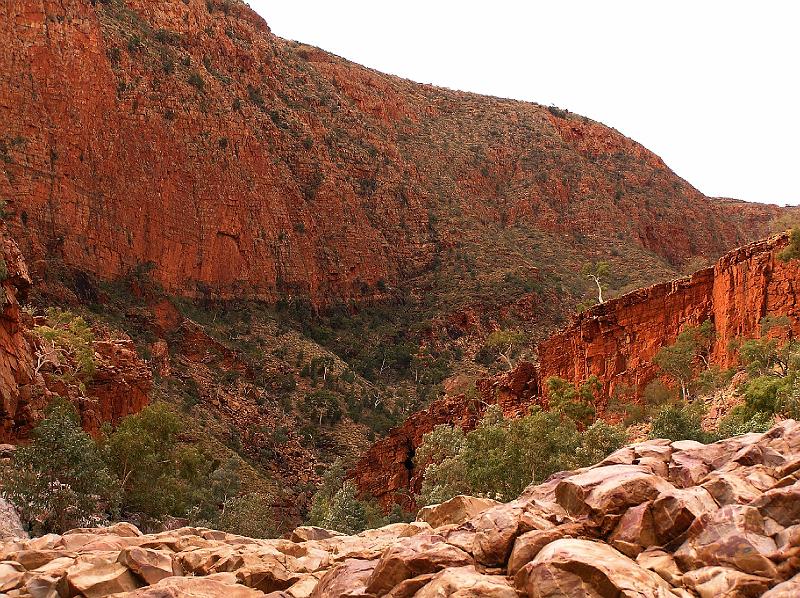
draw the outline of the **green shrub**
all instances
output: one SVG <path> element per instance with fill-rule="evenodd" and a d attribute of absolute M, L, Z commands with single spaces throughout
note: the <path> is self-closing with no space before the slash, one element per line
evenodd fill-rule
<path fill-rule="evenodd" d="M 596 410 L 595 406 L 602 390 L 602 386 L 596 376 L 592 376 L 577 387 L 566 380 L 556 377 L 547 378 L 546 383 L 550 408 L 565 415 L 572 420 L 584 426 L 590 425 L 596 417 Z"/>
<path fill-rule="evenodd" d="M 23 520 L 35 534 L 60 533 L 72 528 L 102 524 L 116 505 L 119 483 L 104 463 L 92 438 L 81 429 L 79 417 L 73 405 L 59 398 L 48 407 L 44 418 L 33 431 L 30 444 L 19 448 L 15 454 L 14 464 L 3 483 L 3 493 L 9 501 L 17 507 Z"/>
<path fill-rule="evenodd" d="M 763 433 L 769 430 L 774 424 L 774 416 L 768 413 L 761 412 L 751 413 L 745 406 L 737 406 L 718 424 L 718 438 L 725 438 L 753 432 Z"/>
<path fill-rule="evenodd" d="M 668 404 L 661 407 L 653 419 L 652 423 L 651 438 L 665 438 L 673 441 L 684 440 L 693 440 L 701 442 L 708 442 L 710 438 L 708 433 L 703 430 L 701 425 L 704 412 L 704 408 L 701 402 L 687 403 Z"/>
<path fill-rule="evenodd" d="M 785 263 L 800 257 L 800 228 L 793 228 L 790 232 L 790 241 L 786 248 L 785 248 L 778 254 L 778 258 Z"/>
<path fill-rule="evenodd" d="M 199 91 L 204 91 L 205 85 L 204 79 L 202 77 L 199 73 L 192 73 L 189 77 L 188 82 Z"/>
<path fill-rule="evenodd" d="M 505 419 L 497 406 L 491 406 L 476 429 L 466 434 L 459 428 L 439 426 L 425 436 L 414 460 L 418 467 L 424 467 L 422 489 L 417 501 L 422 504 L 440 503 L 458 494 L 482 495 L 507 500 L 518 496 L 529 484 L 541 482 L 556 472 L 594 463 L 620 447 L 626 438 L 622 428 L 601 422 L 594 423 L 583 433 L 579 432 L 575 422 L 560 412 L 544 411 L 536 406 L 526 417 L 509 420 Z"/>

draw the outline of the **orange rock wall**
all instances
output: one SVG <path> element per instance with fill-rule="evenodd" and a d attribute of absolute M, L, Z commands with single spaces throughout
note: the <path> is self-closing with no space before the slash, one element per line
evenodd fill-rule
<path fill-rule="evenodd" d="M 571 325 L 538 344 L 539 365 L 524 363 L 508 374 L 478 382 L 482 402 L 469 401 L 464 397 L 447 397 L 414 415 L 371 448 L 353 471 L 353 477 L 361 490 L 376 496 L 385 506 L 397 502 L 407 507 L 414 506 L 407 492 L 420 490 L 420 471 L 414 467 L 413 457 L 425 434 L 440 424 L 456 425 L 468 430 L 475 426 L 486 404 L 498 403 L 508 418 L 522 415 L 531 405 L 547 401 L 542 383 L 553 375 L 578 383 L 593 375 L 600 379 L 605 400 L 622 384 L 640 391 L 660 373 L 650 361 L 661 347 L 671 344 L 685 327 L 698 325 L 709 319 L 715 323 L 716 338 L 710 361 L 725 368 L 734 365 L 738 357 L 730 349 L 730 340 L 742 337 L 759 337 L 761 319 L 767 314 L 789 316 L 794 334 L 800 334 L 800 264 L 796 261 L 783 264 L 776 255 L 787 243 L 787 236 L 782 236 L 742 247 L 722 257 L 714 267 L 701 270 L 691 277 L 651 286 L 609 301 L 577 315 Z"/>
<path fill-rule="evenodd" d="M 579 382 L 595 374 L 603 384 L 605 397 L 610 397 L 621 383 L 640 391 L 659 374 L 651 360 L 661 347 L 671 344 L 683 329 L 710 320 L 715 324 L 716 339 L 710 361 L 726 368 L 736 363 L 737 356 L 730 348 L 730 341 L 742 337 L 759 337 L 761 320 L 766 314 L 789 316 L 795 334 L 800 332 L 800 268 L 796 262 L 784 263 L 775 257 L 787 241 L 784 236 L 740 248 L 724 256 L 713 267 L 700 271 L 691 277 L 652 286 L 610 301 L 578 315 L 570 326 L 548 338 L 538 346 L 540 380 L 555 376 Z"/>
<path fill-rule="evenodd" d="M 53 258 L 104 278 L 112 278 L 150 261 L 156 265 L 153 275 L 171 294 L 273 299 L 306 297 L 321 305 L 339 299 L 379 299 L 385 286 L 415 275 L 432 263 L 435 246 L 459 241 L 469 230 L 483 243 L 482 222 L 520 224 L 575 238 L 622 239 L 677 263 L 696 255 L 717 255 L 758 235 L 780 208 L 710 200 L 673 174 L 657 156 L 612 129 L 576 115 L 554 114 L 542 106 L 444 90 L 377 73 L 314 48 L 274 37 L 265 22 L 242 2 L 227 0 L 4 0 L 0 7 L 0 197 L 8 200 L 9 226 L 33 269 L 40 273 Z"/>

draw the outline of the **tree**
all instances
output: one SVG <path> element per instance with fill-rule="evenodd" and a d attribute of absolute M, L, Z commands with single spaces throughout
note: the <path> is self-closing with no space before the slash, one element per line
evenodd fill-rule
<path fill-rule="evenodd" d="M 597 301 L 601 304 L 604 303 L 603 290 L 607 287 L 606 280 L 610 275 L 611 270 L 608 262 L 600 261 L 593 264 L 587 264 L 583 267 L 582 272 L 583 275 L 593 280 L 597 287 L 598 297 Z"/>
<path fill-rule="evenodd" d="M 602 387 L 596 376 L 592 376 L 577 387 L 568 381 L 558 377 L 551 377 L 547 379 L 546 384 L 548 392 L 548 399 L 551 409 L 562 413 L 572 420 L 583 426 L 588 426 L 593 422 L 596 416 L 596 410 L 595 405 L 599 397 Z"/>
<path fill-rule="evenodd" d="M 320 390 L 307 395 L 301 407 L 307 413 L 316 419 L 320 427 L 324 424 L 333 424 L 339 421 L 342 416 L 342 411 L 340 406 L 338 397 L 332 392 L 325 390 Z"/>
<path fill-rule="evenodd" d="M 789 243 L 778 255 L 778 259 L 784 262 L 788 262 L 792 260 L 800 258 L 800 227 L 796 227 L 791 229 L 789 237 Z"/>
<path fill-rule="evenodd" d="M 526 335 L 520 331 L 510 330 L 498 330 L 491 333 L 488 337 L 486 343 L 486 347 L 491 350 L 496 352 L 507 363 L 509 370 L 513 368 L 513 364 L 512 359 L 518 355 L 527 339 Z"/>
<path fill-rule="evenodd" d="M 270 497 L 254 492 L 232 497 L 226 504 L 226 507 L 217 520 L 216 525 L 222 530 L 235 534 L 256 538 L 272 538 L 278 535 L 277 526 Z"/>
<path fill-rule="evenodd" d="M 793 337 L 788 317 L 765 316 L 761 321 L 761 339 L 748 339 L 741 343 L 739 350 L 741 361 L 751 376 L 762 375 L 768 375 L 784 377 L 788 374 L 790 358 L 797 348 L 797 343 Z M 785 329 L 785 334 L 788 338 L 785 342 L 781 342 L 776 338 L 772 338 L 768 336 L 771 331 L 779 328 Z"/>
<path fill-rule="evenodd" d="M 612 425 L 598 419 L 582 433 L 581 445 L 577 451 L 577 460 L 580 466 L 588 466 L 600 462 L 607 456 L 620 448 L 625 444 L 627 437 L 624 428 L 618 425 Z"/>
<path fill-rule="evenodd" d="M 47 366 L 60 375 L 70 380 L 76 379 L 82 382 L 88 381 L 95 373 L 93 338 L 92 330 L 82 317 L 76 316 L 68 311 L 50 307 L 47 311 L 47 324 L 34 327 L 34 332 L 39 341 L 36 351 L 37 362 L 36 367 L 37 373 Z"/>
<path fill-rule="evenodd" d="M 177 416 L 162 402 L 147 407 L 139 413 L 124 418 L 113 432 L 108 435 L 103 447 L 106 461 L 121 482 L 123 507 L 129 511 L 144 513 L 156 518 L 168 514 L 178 514 L 182 506 L 178 491 L 185 485 L 176 479 L 179 475 L 177 448 L 177 435 L 181 427 Z"/>
<path fill-rule="evenodd" d="M 480 495 L 506 500 L 516 497 L 530 484 L 541 482 L 556 472 L 594 463 L 621 446 L 625 439 L 624 431 L 620 427 L 598 422 L 582 433 L 578 431 L 576 423 L 562 412 L 541 410 L 537 405 L 526 416 L 510 420 L 503 417 L 497 405 L 490 407 L 476 429 L 466 434 L 461 429 L 439 426 L 424 436 L 422 444 L 418 450 L 416 462 L 419 467 L 424 467 L 422 493 L 416 498 L 420 504 L 440 503 L 458 494 Z"/>
<path fill-rule="evenodd" d="M 308 519 L 308 524 L 349 534 L 355 534 L 372 527 L 378 527 L 385 522 L 381 509 L 372 501 L 359 499 L 354 483 L 345 479 L 346 474 L 344 466 L 341 460 L 337 460 L 323 475 L 322 483 L 312 499 L 312 504 Z"/>
<path fill-rule="evenodd" d="M 708 356 L 714 337 L 714 328 L 712 323 L 708 320 L 699 326 L 687 328 L 679 334 L 674 344 L 661 348 L 653 358 L 653 362 L 680 384 L 682 400 L 688 400 L 690 395 L 690 382 L 695 378 L 696 366 L 699 359 L 708 369 Z"/>
<path fill-rule="evenodd" d="M 414 459 L 417 467 L 424 468 L 423 480 L 420 495 L 416 498 L 420 504 L 437 504 L 445 501 L 457 495 L 469 492 L 470 487 L 467 482 L 464 462 L 461 456 L 465 441 L 464 431 L 460 428 L 447 425 L 439 425 L 423 436 L 423 442 L 417 450 Z"/>
<path fill-rule="evenodd" d="M 665 438 L 673 441 L 684 440 L 695 440 L 701 442 L 707 442 L 711 440 L 710 435 L 702 429 L 702 419 L 704 412 L 704 407 L 701 402 L 691 403 L 682 402 L 678 404 L 669 404 L 662 407 L 657 413 L 652 422 L 651 438 Z"/>
<path fill-rule="evenodd" d="M 60 533 L 74 527 L 96 525 L 103 522 L 116 504 L 118 482 L 105 465 L 92 438 L 81 429 L 79 417 L 73 406 L 62 399 L 57 399 L 48 407 L 44 418 L 33 431 L 31 443 L 18 449 L 15 455 L 14 465 L 4 483 L 4 494 L 17 509 L 35 534 Z"/>

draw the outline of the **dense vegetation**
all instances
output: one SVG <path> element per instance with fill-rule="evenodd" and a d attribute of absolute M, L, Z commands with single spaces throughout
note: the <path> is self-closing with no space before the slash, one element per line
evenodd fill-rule
<path fill-rule="evenodd" d="M 152 405 L 138 414 L 125 418 L 115 430 L 106 429 L 96 440 L 81 429 L 79 417 L 71 403 L 57 399 L 47 409 L 46 416 L 33 431 L 31 443 L 17 449 L 13 467 L 4 472 L 2 483 L 3 493 L 19 510 L 23 520 L 34 533 L 60 532 L 75 527 L 100 524 L 117 519 L 133 520 L 146 529 L 159 528 L 166 517 L 180 517 L 197 524 L 213 525 L 257 536 L 273 535 L 275 527 L 268 497 L 240 491 L 240 473 L 234 460 L 220 462 L 200 449 L 183 446 L 177 441 L 181 426 L 179 417 L 163 403 Z"/>
<path fill-rule="evenodd" d="M 459 494 L 479 495 L 505 500 L 515 497 L 530 483 L 539 483 L 556 472 L 596 463 L 630 440 L 629 431 L 648 429 L 650 437 L 709 442 L 739 434 L 767 431 L 776 417 L 800 417 L 800 345 L 792 335 L 788 319 L 767 316 L 762 321 L 761 337 L 754 339 L 741 339 L 736 343 L 744 378 L 733 391 L 739 402 L 713 429 L 704 424 L 707 396 L 717 391 L 730 391 L 730 382 L 736 370 L 723 371 L 709 362 L 709 354 L 715 337 L 712 322 L 686 328 L 672 345 L 662 348 L 654 358 L 668 384 L 661 380 L 654 381 L 642 391 L 642 401 L 634 401 L 633 389 L 619 389 L 608 405 L 607 414 L 620 423 L 610 424 L 596 418 L 601 386 L 594 377 L 576 385 L 557 377 L 547 380 L 550 411 L 535 406 L 527 416 L 511 420 L 505 418 L 496 406 L 491 407 L 475 430 L 465 433 L 459 428 L 442 425 L 427 434 L 416 454 L 416 464 L 425 468 L 421 493 L 418 497 L 419 504 L 438 503 Z"/>

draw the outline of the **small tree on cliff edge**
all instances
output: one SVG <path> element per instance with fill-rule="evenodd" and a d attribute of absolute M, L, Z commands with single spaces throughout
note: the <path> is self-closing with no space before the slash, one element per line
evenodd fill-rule
<path fill-rule="evenodd" d="M 789 245 L 778 254 L 778 259 L 784 262 L 788 262 L 792 260 L 800 258 L 800 227 L 795 227 L 790 232 L 790 240 Z"/>
<path fill-rule="evenodd" d="M 598 303 L 604 303 L 603 290 L 607 288 L 606 280 L 610 275 L 610 265 L 604 261 L 600 261 L 593 264 L 586 264 L 582 270 L 582 274 L 593 280 L 597 287 L 598 297 Z"/>

